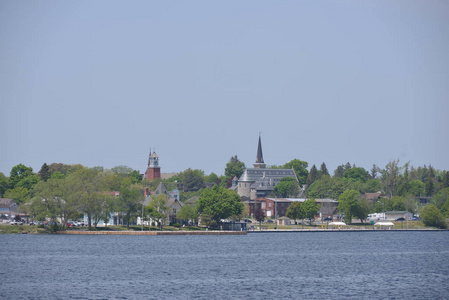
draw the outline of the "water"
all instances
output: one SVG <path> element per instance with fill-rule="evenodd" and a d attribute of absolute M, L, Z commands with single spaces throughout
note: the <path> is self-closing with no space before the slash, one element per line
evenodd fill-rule
<path fill-rule="evenodd" d="M 449 299 L 449 232 L 345 232 L 303 233 L 251 233 L 246 236 L 126 236 L 28 235 L 0 235 L 0 299 L 6 299 L 267 299 L 271 298 L 312 299 Z"/>

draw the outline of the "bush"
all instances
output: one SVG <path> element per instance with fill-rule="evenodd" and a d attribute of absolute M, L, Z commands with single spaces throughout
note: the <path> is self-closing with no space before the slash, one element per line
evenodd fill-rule
<path fill-rule="evenodd" d="M 177 228 L 181 227 L 182 225 L 178 223 L 174 223 L 173 226 Z"/>
<path fill-rule="evenodd" d="M 441 229 L 445 229 L 447 228 L 447 224 L 442 213 L 440 211 L 434 204 L 428 204 L 428 205 L 424 207 L 421 211 L 420 216 L 423 222 L 426 226 L 433 226 Z"/>

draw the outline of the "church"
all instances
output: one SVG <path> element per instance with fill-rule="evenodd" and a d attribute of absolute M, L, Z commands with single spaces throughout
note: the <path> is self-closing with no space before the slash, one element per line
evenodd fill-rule
<path fill-rule="evenodd" d="M 298 179 L 293 169 L 284 169 L 266 168 L 266 164 L 264 162 L 260 134 L 259 136 L 256 160 L 253 168 L 247 168 L 241 176 L 240 178 L 234 178 L 233 183 L 233 189 L 236 190 L 240 197 L 245 197 L 252 200 L 257 198 L 266 197 L 272 194 L 275 185 L 279 183 L 282 178 L 288 177 L 294 178 L 298 183 Z"/>

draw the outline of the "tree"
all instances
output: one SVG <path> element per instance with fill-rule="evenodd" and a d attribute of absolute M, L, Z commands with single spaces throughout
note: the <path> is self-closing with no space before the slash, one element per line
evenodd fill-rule
<path fill-rule="evenodd" d="M 444 176 L 442 182 L 442 188 L 448 188 L 449 186 L 449 171 L 445 171 L 447 172 L 444 172 Z"/>
<path fill-rule="evenodd" d="M 233 156 L 232 156 L 229 161 L 226 165 L 225 172 L 225 176 L 233 178 L 235 175 L 238 179 L 242 175 L 245 169 L 246 169 L 245 164 L 238 159 L 237 155 Z"/>
<path fill-rule="evenodd" d="M 404 189 L 405 189 L 402 194 L 405 195 L 409 194 L 415 196 L 419 196 L 424 195 L 426 188 L 425 184 L 420 180 L 418 179 L 413 179 L 415 180 L 411 180 L 404 185 Z"/>
<path fill-rule="evenodd" d="M 437 208 L 441 209 L 445 203 L 449 201 L 449 188 L 443 188 L 445 189 L 441 189 L 436 195 L 431 198 L 432 202 Z"/>
<path fill-rule="evenodd" d="M 254 206 L 254 217 L 259 223 L 259 225 L 260 227 L 265 218 L 264 212 L 261 207 L 261 203 L 255 203 Z"/>
<path fill-rule="evenodd" d="M 39 176 L 41 180 L 46 181 L 49 179 L 50 179 L 51 175 L 49 168 L 49 166 L 45 163 L 44 163 L 41 168 L 39 172 L 38 171 L 38 176 Z"/>
<path fill-rule="evenodd" d="M 120 189 L 120 193 L 118 205 L 118 208 L 120 212 L 124 213 L 124 217 L 126 221 L 128 230 L 132 218 L 136 216 L 138 213 L 144 197 L 140 190 L 139 186 L 125 186 Z"/>
<path fill-rule="evenodd" d="M 293 201 L 287 209 L 286 214 L 286 216 L 289 218 L 294 220 L 296 225 L 296 220 L 298 219 L 302 219 L 304 214 L 303 213 L 301 206 L 301 202 L 297 201 L 294 202 Z"/>
<path fill-rule="evenodd" d="M 50 179 L 46 181 L 40 181 L 34 188 L 35 197 L 33 199 L 31 204 L 32 208 L 31 210 L 35 216 L 40 220 L 44 220 L 45 218 L 49 218 L 55 223 L 59 218 L 62 222 L 62 227 L 64 228 L 69 219 L 79 214 L 77 199 L 72 197 L 72 191 L 69 187 L 70 183 L 68 179 Z"/>
<path fill-rule="evenodd" d="M 344 165 L 343 169 L 344 167 L 344 171 L 346 171 L 352 168 L 351 164 L 348 162 Z"/>
<path fill-rule="evenodd" d="M 344 167 L 343 165 L 339 165 L 335 171 L 334 172 L 334 177 L 341 178 L 343 177 L 344 171 Z"/>
<path fill-rule="evenodd" d="M 169 211 L 169 208 L 167 202 L 167 195 L 163 194 L 159 194 L 159 195 L 152 196 L 149 205 L 148 205 L 150 213 L 150 217 L 155 220 L 156 220 L 162 231 L 162 226 L 165 225 Z"/>
<path fill-rule="evenodd" d="M 205 187 L 204 178 L 204 171 L 196 169 L 197 170 L 192 170 L 190 168 L 179 174 L 178 175 L 181 180 L 183 184 L 183 191 L 186 192 L 193 191 L 197 191 Z"/>
<path fill-rule="evenodd" d="M 14 189 L 19 182 L 25 179 L 29 176 L 30 176 L 34 175 L 32 167 L 28 167 L 22 164 L 18 164 L 11 169 L 10 174 L 9 181 L 9 185 L 10 189 Z"/>
<path fill-rule="evenodd" d="M 0 197 L 3 197 L 5 192 L 8 188 L 8 179 L 4 174 L 0 172 Z"/>
<path fill-rule="evenodd" d="M 307 185 L 309 186 L 315 182 L 318 178 L 318 171 L 315 165 L 313 165 L 308 175 L 306 182 Z"/>
<path fill-rule="evenodd" d="M 101 205 L 98 203 L 102 202 L 100 195 L 101 193 L 98 174 L 94 169 L 80 168 L 76 171 L 69 174 L 66 178 L 66 195 L 65 197 L 67 201 L 77 204 L 80 213 L 86 214 L 89 228 L 92 228 L 92 221 L 96 216 L 101 214 Z"/>
<path fill-rule="evenodd" d="M 112 172 L 117 174 L 119 175 L 126 176 L 133 172 L 133 169 L 130 167 L 122 165 L 121 165 L 111 168 L 111 170 Z"/>
<path fill-rule="evenodd" d="M 336 199 L 347 189 L 348 185 L 347 180 L 343 178 L 335 177 L 324 176 L 319 180 L 315 181 L 313 184 L 308 187 L 307 192 L 307 197 L 318 198 L 329 198 Z"/>
<path fill-rule="evenodd" d="M 399 160 L 394 160 L 396 161 L 390 161 L 383 170 L 380 170 L 381 175 L 381 183 L 383 187 L 384 191 L 387 196 L 391 197 L 395 194 L 395 190 L 400 181 L 400 174 L 402 167 L 399 167 Z"/>
<path fill-rule="evenodd" d="M 15 187 L 14 189 L 10 189 L 5 192 L 4 197 L 13 199 L 18 205 L 25 203 L 29 198 L 29 190 L 23 187 Z"/>
<path fill-rule="evenodd" d="M 195 210 L 191 205 L 186 205 L 182 207 L 181 207 L 176 216 L 177 218 L 186 222 L 193 221 L 191 222 L 196 223 L 198 218 L 198 215 Z"/>
<path fill-rule="evenodd" d="M 378 167 L 374 164 L 373 163 L 373 167 L 372 167 L 370 175 L 372 179 L 375 179 L 377 175 L 377 173 Z"/>
<path fill-rule="evenodd" d="M 141 182 L 143 177 L 137 170 L 133 170 L 130 174 L 129 172 L 129 177 L 131 180 L 133 184 L 137 184 Z"/>
<path fill-rule="evenodd" d="M 323 162 L 320 167 L 320 179 L 323 176 L 329 176 L 329 173 L 325 163 Z"/>
<path fill-rule="evenodd" d="M 280 180 L 280 181 L 274 188 L 274 192 L 276 196 L 283 197 L 294 197 L 298 195 L 299 191 L 299 186 L 297 182 L 294 178 L 289 177 L 285 177 Z"/>
<path fill-rule="evenodd" d="M 345 223 L 349 224 L 353 221 L 352 220 L 357 203 L 357 200 L 359 196 L 359 192 L 355 190 L 345 190 L 340 196 L 338 199 L 339 205 L 338 203 L 338 208 L 342 214 L 343 212 L 344 214 L 344 219 Z"/>
<path fill-rule="evenodd" d="M 294 159 L 289 162 L 279 167 L 279 168 L 286 169 L 292 169 L 294 170 L 300 184 L 302 185 L 306 184 L 307 178 L 309 173 L 307 169 L 308 165 L 308 163 L 304 161 L 302 161 L 298 159 Z"/>
<path fill-rule="evenodd" d="M 199 214 L 205 214 L 210 215 L 212 219 L 218 223 L 221 219 L 225 219 L 231 216 L 236 215 L 240 215 L 243 209 L 243 205 L 238 194 L 234 191 L 218 186 L 214 186 L 213 188 L 206 188 L 201 194 L 199 198 L 196 203 L 196 209 Z"/>
<path fill-rule="evenodd" d="M 346 178 L 350 180 L 357 181 L 366 182 L 369 176 L 369 174 L 364 168 L 358 167 L 354 167 L 356 168 L 351 168 L 345 171 L 343 175 Z"/>
<path fill-rule="evenodd" d="M 367 219 L 370 209 L 368 201 L 364 198 L 360 198 L 360 196 L 357 201 L 357 202 L 352 209 L 353 215 L 360 220 L 363 225 L 363 222 Z"/>
<path fill-rule="evenodd" d="M 18 182 L 15 186 L 16 187 L 23 187 L 29 190 L 31 190 L 35 184 L 39 181 L 39 177 L 35 174 L 33 173 L 28 176 L 25 177 Z"/>
<path fill-rule="evenodd" d="M 443 229 L 447 228 L 447 224 L 442 213 L 441 212 L 434 204 L 428 204 L 421 210 L 420 215 L 421 218 L 426 226 L 432 226 Z"/>
<path fill-rule="evenodd" d="M 212 173 L 205 177 L 204 180 L 207 183 L 213 183 L 218 184 L 220 183 L 220 179 L 219 178 L 216 174 L 212 172 Z"/>
<path fill-rule="evenodd" d="M 301 209 L 303 213 L 303 217 L 307 219 L 309 219 L 309 223 L 311 226 L 312 222 L 312 221 L 318 213 L 320 208 L 320 206 L 313 198 L 309 198 L 311 199 L 307 199 L 304 203 L 301 204 Z"/>

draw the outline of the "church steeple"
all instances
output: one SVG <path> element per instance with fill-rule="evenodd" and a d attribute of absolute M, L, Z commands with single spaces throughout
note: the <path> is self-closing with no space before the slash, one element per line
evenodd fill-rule
<path fill-rule="evenodd" d="M 154 150 L 152 153 L 150 148 L 150 153 L 148 161 L 148 165 L 147 170 L 144 177 L 146 179 L 152 180 L 157 178 L 161 178 L 160 168 L 159 163 L 159 157 L 155 152 Z"/>
<path fill-rule="evenodd" d="M 257 152 L 256 161 L 254 165 L 254 168 L 265 168 L 266 166 L 266 164 L 264 162 L 262 151 L 261 141 L 261 137 L 259 133 L 258 147 Z"/>

